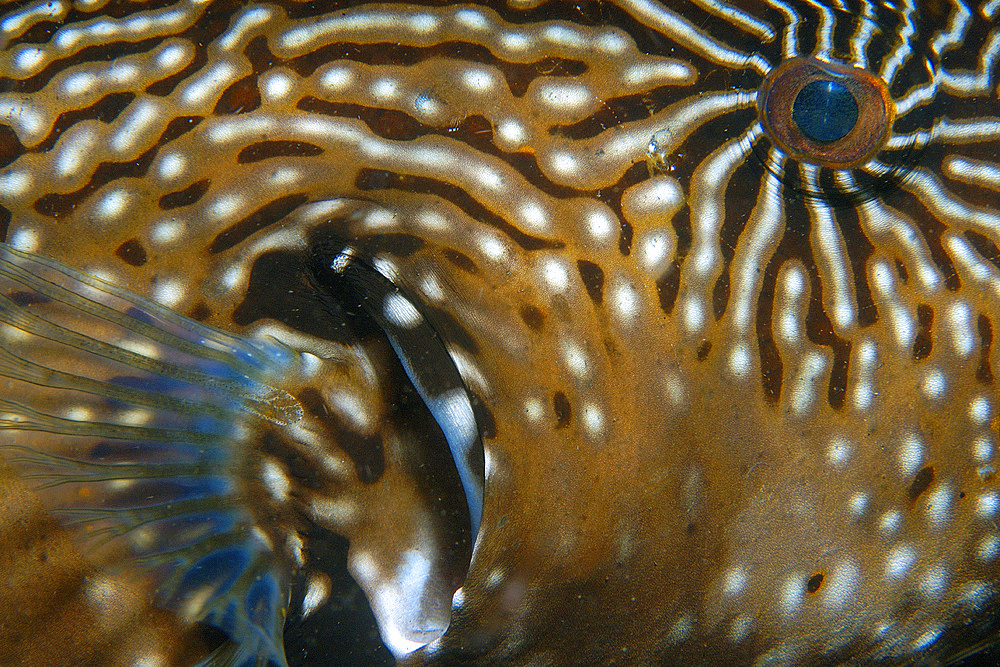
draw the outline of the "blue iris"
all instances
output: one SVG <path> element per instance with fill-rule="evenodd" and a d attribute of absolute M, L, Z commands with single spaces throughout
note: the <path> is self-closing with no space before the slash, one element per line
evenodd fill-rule
<path fill-rule="evenodd" d="M 833 80 L 816 80 L 804 85 L 793 102 L 792 117 L 801 132 L 811 140 L 821 143 L 836 142 L 846 136 L 856 125 L 858 118 L 858 105 L 854 97 L 846 87 Z"/>

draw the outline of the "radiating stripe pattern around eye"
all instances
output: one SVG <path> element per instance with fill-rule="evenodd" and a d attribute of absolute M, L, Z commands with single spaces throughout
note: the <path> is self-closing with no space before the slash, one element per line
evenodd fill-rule
<path fill-rule="evenodd" d="M 140 2 L 56 0 L 12 3 L 0 19 L 0 237 L 17 252 L 36 253 L 119 286 L 176 314 L 171 331 L 214 331 L 237 346 L 273 345 L 290 356 L 263 360 L 261 384 L 285 397 L 296 419 L 276 420 L 246 387 L 220 392 L 249 433 L 225 479 L 270 491 L 267 503 L 243 492 L 234 511 L 265 534 L 281 586 L 302 574 L 308 616 L 328 589 L 320 539 L 335 532 L 350 541 L 347 566 L 371 603 L 384 643 L 400 659 L 505 663 L 832 664 L 953 657 L 990 639 L 998 590 L 996 334 L 1000 303 L 1000 2 L 898 0 L 616 0 L 612 2 Z M 0 375 L 14 383 L 58 369 L 76 391 L 88 376 L 54 354 L 25 365 L 0 353 Z M 0 352 L 39 332 L 20 319 L 0 330 Z M 63 405 L 40 399 L 23 409 L 55 418 Z M 6 313 L 34 312 L 11 287 Z M 188 415 L 191 405 L 166 392 L 161 400 Z M 116 348 L 120 363 L 154 363 Z M 191 340 L 194 361 L 209 352 Z M 217 411 L 208 393 L 198 410 Z"/>

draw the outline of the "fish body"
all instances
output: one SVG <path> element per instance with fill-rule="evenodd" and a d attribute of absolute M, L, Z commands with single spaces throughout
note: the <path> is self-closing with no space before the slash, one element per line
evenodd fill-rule
<path fill-rule="evenodd" d="M 52 592 L 20 626 L 27 646 L 59 664 L 53 632 L 30 639 L 39 617 L 143 618 L 134 634 L 85 635 L 72 649 L 91 660 L 114 653 L 177 664 L 285 664 L 282 625 L 314 611 L 330 593 L 330 570 L 309 538 L 333 532 L 349 540 L 348 569 L 366 594 L 385 644 L 401 662 L 509 664 L 864 664 L 956 659 L 993 643 L 998 588 L 996 323 L 1000 317 L 999 3 L 621 1 L 604 3 L 361 4 L 349 3 L 20 3 L 0 18 L 0 230 L 0 436 L 10 505 L 35 517 L 26 529 L 1 532 L 12 583 L 45 569 L 31 550 L 53 539 L 77 608 Z"/>

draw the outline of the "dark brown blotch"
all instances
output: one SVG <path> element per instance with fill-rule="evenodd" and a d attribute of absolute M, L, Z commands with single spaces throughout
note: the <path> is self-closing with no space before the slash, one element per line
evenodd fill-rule
<path fill-rule="evenodd" d="M 161 209 L 166 210 L 187 206 L 195 203 L 202 198 L 209 188 L 211 183 L 211 179 L 202 179 L 181 190 L 169 193 L 162 196 L 159 200 L 158 204 Z"/>
<path fill-rule="evenodd" d="M 603 290 L 605 279 L 604 273 L 600 266 L 592 262 L 582 259 L 577 261 L 577 265 L 580 276 L 586 290 L 592 302 L 596 305 L 601 305 L 603 301 Z"/>
<path fill-rule="evenodd" d="M 704 361 L 708 356 L 711 350 L 712 346 L 712 342 L 708 340 L 704 340 L 699 346 L 697 350 L 697 359 L 700 361 Z"/>
<path fill-rule="evenodd" d="M 557 421 L 556 427 L 561 428 L 565 427 L 569 424 L 571 417 L 571 407 L 568 399 L 562 391 L 556 391 L 553 397 L 553 406 Z"/>
<path fill-rule="evenodd" d="M 200 302 L 190 311 L 189 316 L 192 319 L 202 322 L 208 319 L 212 314 L 212 312 L 205 302 Z"/>
<path fill-rule="evenodd" d="M 810 594 L 815 593 L 819 590 L 822 584 L 824 577 L 823 573 L 814 573 L 807 581 L 807 590 Z"/>
<path fill-rule="evenodd" d="M 933 346 L 931 334 L 934 316 L 933 309 L 925 303 L 917 306 L 918 330 L 914 341 L 912 353 L 914 361 L 919 361 L 928 357 L 931 353 Z"/>
<path fill-rule="evenodd" d="M 994 377 L 991 369 L 990 358 L 990 352 L 993 336 L 991 323 L 988 317 L 984 314 L 980 314 L 978 318 L 978 330 L 980 338 L 980 351 L 981 357 L 976 373 L 976 377 L 979 382 L 989 385 L 993 383 Z"/>
<path fill-rule="evenodd" d="M 470 401 L 480 434 L 483 439 L 495 439 L 497 436 L 497 426 L 495 417 L 492 411 L 484 401 L 477 395 L 470 392 Z"/>
<path fill-rule="evenodd" d="M 255 142 L 241 150 L 237 157 L 237 163 L 242 164 L 255 163 L 266 159 L 278 157 L 310 157 L 322 154 L 324 149 L 308 142 L 284 140 Z"/>
<path fill-rule="evenodd" d="M 478 273 L 478 268 L 472 259 L 466 255 L 454 249 L 444 249 L 443 254 L 446 259 L 454 265 L 467 273 L 474 274 Z"/>
<path fill-rule="evenodd" d="M 266 204 L 245 218 L 227 228 L 219 233 L 209 246 L 208 250 L 210 254 L 220 253 L 241 243 L 252 235 L 280 221 L 301 205 L 308 201 L 308 195 L 300 193 L 285 196 Z"/>
<path fill-rule="evenodd" d="M 230 85 L 222 94 L 213 111 L 213 115 L 238 114 L 254 111 L 261 106 L 261 99 L 256 75 L 250 75 L 239 80 Z"/>
<path fill-rule="evenodd" d="M 544 325 L 545 315 L 543 311 L 536 307 L 531 305 L 523 305 L 520 310 L 520 315 L 522 319 L 529 328 L 535 331 L 540 331 Z"/>
<path fill-rule="evenodd" d="M 893 261 L 895 261 L 895 265 L 899 278 L 902 283 L 907 283 L 909 278 L 907 269 L 903 263 L 897 258 Z"/>
<path fill-rule="evenodd" d="M 6 241 L 9 228 L 12 217 L 12 212 L 4 206 L 0 205 L 0 242 L 4 242 Z"/>
<path fill-rule="evenodd" d="M 915 476 L 913 481 L 907 489 L 907 494 L 910 501 L 915 501 L 922 493 L 928 489 L 933 482 L 934 478 L 934 470 L 932 466 L 924 466 Z"/>
<path fill-rule="evenodd" d="M 138 239 L 133 238 L 124 242 L 116 249 L 115 254 L 124 262 L 132 266 L 138 267 L 144 265 L 148 260 L 148 256 L 146 250 Z"/>

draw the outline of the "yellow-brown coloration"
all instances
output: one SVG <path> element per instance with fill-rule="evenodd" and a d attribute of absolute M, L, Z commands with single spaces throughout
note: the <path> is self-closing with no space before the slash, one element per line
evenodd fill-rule
<path fill-rule="evenodd" d="M 231 475 L 264 540 L 290 572 L 307 566 L 309 531 L 331 530 L 351 540 L 349 567 L 368 595 L 389 648 L 411 661 L 502 663 L 831 664 L 954 654 L 989 635 L 998 589 L 1000 491 L 996 475 L 1000 212 L 997 4 L 857 2 L 853 13 L 815 3 L 620 0 L 612 3 L 411 4 L 183 2 L 24 3 L 0 20 L 6 47 L 0 54 L 0 217 L 10 246 L 57 260 L 234 335 L 279 341 L 296 359 L 274 384 L 295 399 L 284 422 L 262 409 L 245 418 L 247 452 Z M 431 374 L 438 357 L 406 358 L 365 315 L 371 311 L 407 331 L 429 322 L 465 384 L 485 455 L 483 522 L 473 545 L 439 414 L 415 390 L 406 361 Z M 818 71 L 847 78 L 862 112 L 848 149 L 798 142 L 783 123 L 796 92 Z M 356 259 L 399 287 L 392 306 L 347 296 L 336 274 Z M 3 374 L 11 392 L 30 396 L 39 411 L 75 408 Z M 3 325 L 0 343 L 28 355 L 24 330 Z M 2 412 L 3 435 L 42 449 Z"/>

